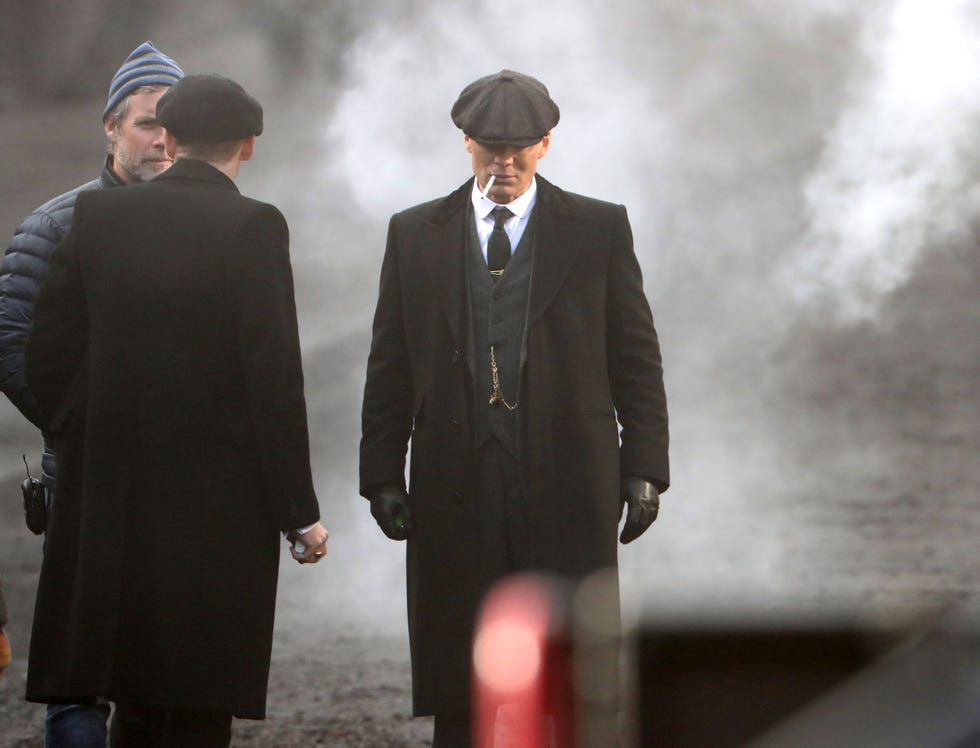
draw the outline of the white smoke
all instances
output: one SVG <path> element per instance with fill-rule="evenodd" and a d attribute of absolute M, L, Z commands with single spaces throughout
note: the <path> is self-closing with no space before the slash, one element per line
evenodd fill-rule
<path fill-rule="evenodd" d="M 670 151 L 666 109 L 659 113 L 651 103 L 656 91 L 640 72 L 630 68 L 628 55 L 617 53 L 617 40 L 603 33 L 601 17 L 589 3 L 576 1 L 527 4 L 518 0 L 505 0 L 491 4 L 433 3 L 409 18 L 379 20 L 355 42 L 346 59 L 346 81 L 328 126 L 328 140 L 335 155 L 334 165 L 359 206 L 372 218 L 380 221 L 398 209 L 448 193 L 472 174 L 460 131 L 451 122 L 449 110 L 462 88 L 474 79 L 509 67 L 544 80 L 563 115 L 553 134 L 552 149 L 539 168 L 542 174 L 566 188 L 629 204 L 632 209 L 646 202 L 658 168 L 655 161 Z M 643 145 L 632 133 L 642 121 Z"/>
<path fill-rule="evenodd" d="M 418 201 L 444 194 L 468 176 L 468 160 L 447 112 L 460 89 L 475 78 L 509 66 L 545 80 L 564 113 L 541 172 L 565 187 L 629 205 L 641 262 L 659 286 L 714 273 L 730 278 L 720 298 L 736 306 L 764 297 L 775 307 L 817 308 L 844 322 L 869 317 L 887 294 L 904 284 L 924 250 L 963 237 L 980 200 L 974 185 L 980 150 L 980 0 L 892 0 L 856 8 L 839 2 L 793 2 L 774 7 L 749 0 L 726 5 L 672 2 L 599 11 L 585 0 L 532 4 L 506 0 L 490 5 L 432 4 L 405 18 L 376 17 L 347 55 L 346 82 L 328 127 L 334 168 L 357 203 L 375 221 Z M 752 269 L 732 278 L 730 264 L 749 261 Z M 837 48 L 833 33 L 818 31 L 835 23 L 844 30 Z M 805 153 L 819 153 L 817 160 L 799 163 Z M 845 36 L 857 35 L 856 48 Z"/>
<path fill-rule="evenodd" d="M 803 592 L 792 561 L 805 540 L 821 533 L 800 520 L 812 485 L 820 485 L 839 458 L 848 474 L 846 439 L 830 429 L 818 454 L 800 458 L 780 437 L 797 428 L 783 421 L 780 403 L 792 353 L 807 350 L 813 336 L 786 334 L 800 315 L 849 321 L 872 316 L 883 298 L 903 284 L 926 251 L 967 232 L 979 196 L 971 184 L 980 145 L 970 135 L 978 123 L 977 0 L 927 4 L 918 0 L 849 3 L 842 0 L 795 0 L 777 4 L 760 0 L 669 0 L 599 5 L 588 0 L 553 3 L 433 3 L 396 19 L 372 16 L 344 59 L 344 84 L 325 128 L 330 160 L 325 167 L 371 222 L 381 224 L 393 211 L 445 194 L 470 175 L 469 160 L 448 112 L 463 85 L 504 67 L 519 70 L 544 80 L 563 113 L 540 172 L 564 188 L 628 205 L 646 285 L 661 336 L 672 416 L 672 487 L 651 537 L 621 550 L 624 588 L 634 583 L 660 605 L 692 594 L 708 600 L 732 590 L 755 602 Z M 862 470 L 888 472 L 893 456 L 887 447 L 861 451 Z M 380 239 L 368 264 L 374 283 L 382 247 Z M 801 418 L 798 430 L 803 433 L 818 426 Z"/>
<path fill-rule="evenodd" d="M 980 204 L 977 180 L 980 173 L 980 7 L 976 0 L 902 0 L 867 19 L 861 44 L 867 63 L 855 73 L 848 103 L 828 136 L 821 162 L 803 186 L 808 224 L 799 254 L 790 258 L 787 275 L 797 301 L 818 305 L 843 322 L 872 317 L 883 297 L 907 281 L 917 260 L 926 249 L 963 238 Z"/>

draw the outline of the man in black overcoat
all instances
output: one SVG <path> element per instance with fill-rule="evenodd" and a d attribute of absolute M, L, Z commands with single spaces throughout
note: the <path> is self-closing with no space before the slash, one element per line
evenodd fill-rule
<path fill-rule="evenodd" d="M 251 158 L 262 123 L 262 107 L 237 84 L 219 76 L 187 76 L 158 100 L 157 119 L 167 128 L 166 147 L 176 164 L 153 181 L 124 190 L 89 191 L 78 196 L 71 230 L 56 251 L 38 301 L 26 351 L 26 378 L 54 438 L 60 478 L 57 508 L 50 519 L 29 655 L 27 699 L 49 703 L 105 696 L 116 703 L 111 746 L 227 746 L 233 717 L 264 718 L 279 558 L 280 530 L 293 542 L 291 553 L 300 563 L 315 563 L 326 553 L 326 540 L 312 483 L 302 369 L 285 219 L 274 206 L 243 197 L 234 184 L 241 162 Z"/>
<path fill-rule="evenodd" d="M 150 180 L 172 165 L 165 152 L 164 131 L 155 118 L 156 104 L 161 95 L 184 75 L 175 60 L 146 41 L 134 48 L 112 77 L 102 118 L 109 149 L 98 177 L 44 202 L 27 216 L 16 229 L 0 265 L 0 389 L 31 423 L 43 428 L 40 411 L 25 381 L 24 351 L 36 301 L 54 251 L 70 229 L 77 194 L 91 190 L 112 189 Z M 102 699 L 90 704 L 50 704 L 44 718 L 44 748 L 105 748 L 107 737 L 106 723 L 110 712 L 109 704 Z M 40 481 L 42 490 L 36 494 L 28 525 L 33 532 L 41 533 L 55 502 L 57 472 L 51 440 L 44 434 Z"/>
<path fill-rule="evenodd" d="M 547 152 L 559 112 L 543 83 L 506 69 L 466 86 L 452 109 L 453 121 L 463 132 L 475 176 L 450 195 L 400 212 L 391 219 L 383 264 L 362 411 L 360 489 L 386 536 L 407 540 L 408 615 L 412 657 L 414 714 L 436 716 L 433 746 L 467 746 L 470 705 L 470 650 L 475 616 L 484 593 L 494 581 L 512 572 L 539 570 L 575 579 L 617 564 L 616 534 L 625 501 L 628 510 L 621 541 L 636 539 L 657 516 L 660 494 L 669 487 L 667 415 L 659 347 L 624 207 L 566 192 L 536 174 L 538 162 Z M 404 476 L 408 442 L 412 447 L 408 492 Z"/>

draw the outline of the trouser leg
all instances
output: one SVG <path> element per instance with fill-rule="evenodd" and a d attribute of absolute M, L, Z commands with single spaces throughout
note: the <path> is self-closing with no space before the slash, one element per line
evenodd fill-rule
<path fill-rule="evenodd" d="M 231 740 L 231 731 L 232 715 L 208 710 L 174 709 L 169 712 L 162 748 L 227 748 Z"/>
<path fill-rule="evenodd" d="M 116 702 L 111 724 L 109 748 L 160 748 L 166 719 L 166 712 L 163 708 L 131 705 Z"/>
<path fill-rule="evenodd" d="M 208 710 L 184 709 L 140 706 L 117 704 L 112 726 L 110 748 L 226 748 L 230 744 L 232 715 Z"/>
<path fill-rule="evenodd" d="M 471 727 L 471 715 L 467 713 L 435 714 L 432 748 L 471 748 L 472 744 Z"/>

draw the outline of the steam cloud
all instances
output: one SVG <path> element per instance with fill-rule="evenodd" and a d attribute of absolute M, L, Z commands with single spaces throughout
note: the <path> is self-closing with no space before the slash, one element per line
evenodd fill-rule
<path fill-rule="evenodd" d="M 963 235 L 980 197 L 971 184 L 980 155 L 980 140 L 974 137 L 980 117 L 980 1 L 966 0 L 935 4 L 924 0 L 895 0 L 858 9 L 836 2 L 690 4 L 678 2 L 616 6 L 600 13 L 586 0 L 531 5 L 509 0 L 488 6 L 429 5 L 410 18 L 378 22 L 357 39 L 347 59 L 347 82 L 327 131 L 354 199 L 373 219 L 446 192 L 467 177 L 469 164 L 447 112 L 460 89 L 474 78 L 509 66 L 545 80 L 563 113 L 542 173 L 566 188 L 625 203 L 632 213 L 637 249 L 655 296 L 679 282 L 691 284 L 725 312 L 765 295 L 755 323 L 790 317 L 785 310 L 828 312 L 843 323 L 873 316 L 880 299 L 904 283 L 923 250 Z M 723 294 L 699 288 L 706 275 L 735 275 Z"/>
<path fill-rule="evenodd" d="M 860 47 L 868 62 L 855 78 L 845 109 L 827 138 L 827 147 L 816 169 L 804 185 L 808 226 L 797 257 L 789 259 L 795 297 L 805 303 L 829 304 L 841 320 L 855 320 L 872 316 L 881 297 L 907 281 L 916 260 L 926 248 L 963 238 L 980 203 L 976 180 L 980 158 L 980 140 L 976 136 L 980 122 L 980 3 L 967 0 L 945 3 L 903 0 L 866 19 Z"/>
<path fill-rule="evenodd" d="M 627 204 L 647 288 L 661 334 L 673 414 L 674 489 L 665 499 L 663 532 L 622 551 L 624 599 L 711 600 L 723 589 L 741 589 L 745 604 L 752 605 L 747 578 L 762 597 L 789 599 L 799 586 L 785 562 L 799 547 L 801 524 L 785 497 L 807 495 L 801 482 L 820 479 L 820 469 L 793 461 L 774 426 L 784 417 L 769 399 L 783 374 L 770 361 L 798 320 L 845 324 L 876 318 L 882 301 L 906 282 L 926 252 L 966 237 L 979 197 L 973 183 L 979 156 L 979 1 L 888 0 L 873 4 L 810 0 L 776 4 L 751 0 L 723 3 L 683 0 L 598 6 L 586 0 L 533 4 L 505 0 L 491 5 L 432 3 L 405 18 L 370 22 L 345 55 L 345 83 L 325 130 L 337 178 L 370 221 L 382 222 L 391 212 L 446 193 L 469 176 L 469 161 L 448 111 L 464 84 L 505 67 L 535 75 L 545 82 L 563 112 L 540 172 L 563 188 Z M 891 444 L 851 460 L 863 470 L 893 472 Z M 829 432 L 821 459 L 848 461 Z M 651 577 L 648 569 L 668 569 L 670 578 Z M 787 343 L 799 351 L 809 343 L 795 337 Z"/>

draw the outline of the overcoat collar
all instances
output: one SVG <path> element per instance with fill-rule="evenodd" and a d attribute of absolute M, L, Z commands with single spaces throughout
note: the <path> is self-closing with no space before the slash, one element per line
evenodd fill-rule
<path fill-rule="evenodd" d="M 473 179 L 469 179 L 456 190 L 436 203 L 421 225 L 420 246 L 434 287 L 441 296 L 454 339 L 459 342 L 464 339 L 466 314 L 465 307 L 466 299 L 463 263 L 465 236 L 465 221 L 469 215 L 468 209 Z M 582 251 L 581 242 L 577 240 L 577 222 L 584 214 L 565 192 L 537 174 L 538 196 L 535 208 L 537 225 L 527 323 L 528 328 L 547 307 L 565 280 L 577 254 Z"/>
<path fill-rule="evenodd" d="M 222 172 L 210 164 L 202 160 L 186 158 L 179 158 L 171 167 L 156 177 L 153 181 L 174 179 L 183 180 L 188 180 L 204 182 L 238 191 L 235 182 Z"/>

